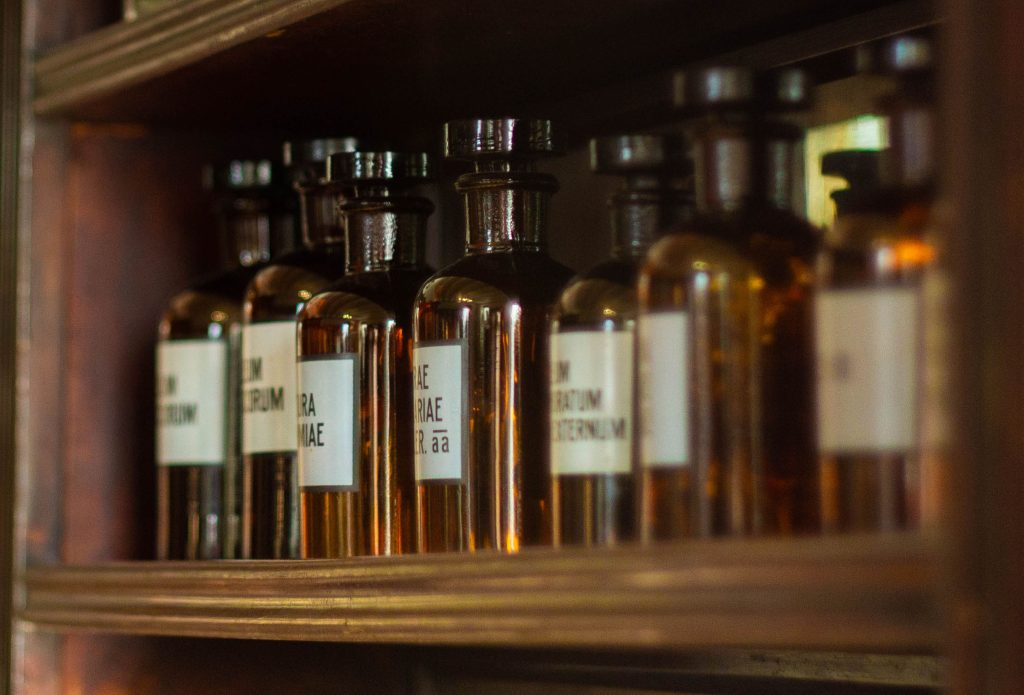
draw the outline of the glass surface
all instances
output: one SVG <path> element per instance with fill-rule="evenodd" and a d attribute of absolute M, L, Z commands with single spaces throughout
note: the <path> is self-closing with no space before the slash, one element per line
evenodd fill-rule
<path fill-rule="evenodd" d="M 299 318 L 299 355 L 353 353 L 359 356 L 360 439 L 357 462 L 360 491 L 301 491 L 302 557 L 317 558 L 401 554 L 415 551 L 413 447 L 412 442 L 412 306 L 419 289 L 431 272 L 420 266 L 352 273 L 308 301 Z"/>
<path fill-rule="evenodd" d="M 420 291 L 414 318 L 415 341 L 462 340 L 466 346 L 468 410 L 466 416 L 465 478 L 460 484 L 420 483 L 417 487 L 418 547 L 423 552 L 494 549 L 512 552 L 523 546 L 550 543 L 549 480 L 547 450 L 549 424 L 547 410 L 549 382 L 547 337 L 552 305 L 573 273 L 538 250 L 516 249 L 472 253 L 430 278 Z"/>

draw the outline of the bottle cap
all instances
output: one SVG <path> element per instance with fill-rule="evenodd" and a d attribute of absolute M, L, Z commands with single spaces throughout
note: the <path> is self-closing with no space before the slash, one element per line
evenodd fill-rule
<path fill-rule="evenodd" d="M 489 158 L 493 159 L 530 158 L 561 154 L 565 149 L 550 121 L 544 119 L 495 118 L 462 120 L 445 123 L 443 136 L 445 157 L 449 159 L 471 159 Z"/>
<path fill-rule="evenodd" d="M 813 81 L 809 72 L 800 68 L 789 67 L 764 73 L 760 77 L 761 102 L 764 109 L 773 113 L 803 111 L 811 108 L 813 100 Z"/>
<path fill-rule="evenodd" d="M 885 40 L 879 45 L 877 56 L 877 70 L 885 74 L 906 75 L 929 72 L 934 68 L 934 53 L 932 40 L 921 35 L 905 34 Z"/>
<path fill-rule="evenodd" d="M 280 165 L 265 159 L 236 159 L 220 164 L 208 164 L 203 167 L 202 177 L 203 187 L 207 190 L 215 192 L 267 188 L 281 184 L 285 177 Z"/>
<path fill-rule="evenodd" d="M 825 153 L 821 160 L 821 171 L 823 175 L 839 177 L 847 181 L 847 187 L 832 192 L 831 197 L 834 201 L 840 215 L 859 209 L 882 206 L 885 198 L 880 186 L 880 152 L 873 150 L 842 150 Z"/>
<path fill-rule="evenodd" d="M 627 134 L 595 138 L 590 141 L 590 167 L 593 172 L 603 174 L 631 175 L 637 173 L 657 173 L 684 166 L 686 159 L 686 154 L 682 138 L 674 135 L 640 134 Z"/>
<path fill-rule="evenodd" d="M 300 185 L 314 183 L 324 177 L 328 158 L 331 154 L 356 151 L 359 141 L 353 137 L 327 137 L 304 140 L 284 141 L 282 148 L 282 159 L 284 166 L 291 170 L 293 182 Z"/>
<path fill-rule="evenodd" d="M 430 159 L 426 153 L 413 153 L 386 151 L 378 152 L 355 151 L 334 153 L 328 158 L 326 178 L 330 181 L 347 183 L 362 182 L 405 182 L 414 183 L 431 179 Z"/>
<path fill-rule="evenodd" d="M 694 110 L 733 108 L 746 108 L 751 106 L 755 98 L 754 75 L 752 70 L 739 66 L 713 66 L 676 73 L 673 79 L 673 102 L 676 107 Z"/>

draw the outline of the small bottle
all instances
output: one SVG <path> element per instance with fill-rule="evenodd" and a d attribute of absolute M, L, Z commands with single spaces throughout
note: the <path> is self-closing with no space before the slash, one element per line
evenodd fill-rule
<path fill-rule="evenodd" d="M 826 235 L 826 247 L 818 259 L 819 290 L 816 301 L 818 438 L 823 529 L 829 532 L 893 531 L 918 526 L 922 502 L 919 439 L 923 360 L 923 282 L 936 253 L 926 237 L 935 174 L 931 87 L 932 54 L 929 40 L 913 36 L 902 36 L 882 43 L 881 68 L 897 77 L 901 88 L 882 105 L 890 120 L 890 148 L 882 154 L 881 185 L 874 190 L 865 190 L 845 201 L 845 210 Z"/>
<path fill-rule="evenodd" d="M 637 329 L 639 402 L 640 406 L 641 536 L 646 541 L 689 536 L 744 535 L 756 531 L 759 476 L 755 459 L 759 376 L 758 353 L 759 294 L 762 281 L 743 252 L 746 230 L 744 225 L 754 192 L 754 144 L 751 137 L 750 111 L 754 96 L 752 72 L 738 67 L 716 67 L 685 74 L 678 99 L 699 117 L 692 129 L 697 218 L 652 245 L 638 279 L 639 309 Z"/>
<path fill-rule="evenodd" d="M 157 558 L 181 560 L 212 559 L 236 556 L 237 521 L 231 482 L 240 457 L 240 414 L 237 375 L 239 365 L 241 306 L 247 282 L 269 258 L 274 205 L 270 162 L 238 160 L 210 173 L 209 187 L 214 190 L 226 269 L 197 282 L 171 300 L 162 317 L 156 349 L 157 397 Z"/>
<path fill-rule="evenodd" d="M 418 548 L 423 552 L 491 549 L 514 553 L 524 545 L 550 542 L 548 459 L 548 329 L 552 305 L 572 273 L 545 253 L 546 217 L 549 198 L 557 189 L 557 180 L 534 170 L 534 160 L 559 153 L 550 122 L 544 120 L 482 119 L 446 123 L 444 135 L 446 157 L 475 163 L 475 171 L 459 177 L 455 188 L 465 196 L 467 243 L 465 257 L 430 278 L 419 291 L 414 316 L 415 463 L 416 467 Z"/>
<path fill-rule="evenodd" d="M 356 152 L 331 155 L 328 168 L 328 181 L 353 188 L 340 206 L 346 236 L 347 275 L 308 301 L 300 313 L 298 325 L 299 451 L 303 558 L 326 558 L 359 555 L 390 555 L 414 552 L 414 494 L 412 432 L 412 306 L 419 288 L 433 272 L 424 262 L 425 225 L 434 207 L 429 200 L 410 194 L 409 189 L 429 177 L 427 155 L 391 152 Z"/>
<path fill-rule="evenodd" d="M 831 176 L 845 180 L 847 187 L 833 191 L 830 195 L 835 205 L 835 217 L 842 217 L 863 208 L 862 201 L 866 192 L 868 196 L 878 189 L 880 182 L 880 156 L 877 150 L 841 150 L 826 153 L 821 159 L 821 171 L 824 176 Z"/>
<path fill-rule="evenodd" d="M 312 159 L 304 161 L 292 160 L 292 172 L 299 172 L 294 181 L 302 200 L 302 248 L 277 258 L 253 277 L 246 291 L 242 332 L 243 492 L 243 557 L 256 559 L 297 558 L 299 542 L 298 486 L 296 464 L 297 435 L 296 344 L 296 316 L 308 299 L 344 273 L 344 235 L 337 216 L 321 214 L 324 200 L 336 186 L 323 180 L 329 148 L 311 146 L 287 148 L 290 153 L 308 153 Z M 337 147 L 354 148 L 352 139 L 333 140 Z"/>
<path fill-rule="evenodd" d="M 747 251 L 764 282 L 761 294 L 760 331 L 760 356 L 761 376 L 759 414 L 762 430 L 755 434 L 755 458 L 763 460 L 764 484 L 764 530 L 768 533 L 788 535 L 813 533 L 819 530 L 818 478 L 815 449 L 813 292 L 815 260 L 822 234 L 793 208 L 803 188 L 803 128 L 786 120 L 789 115 L 807 111 L 811 106 L 813 86 L 807 71 L 789 68 L 763 75 L 756 129 L 756 195 L 749 220 L 744 223 Z"/>
<path fill-rule="evenodd" d="M 685 159 L 681 139 L 663 135 L 629 135 L 594 139 L 589 146 L 593 172 L 623 176 L 626 184 L 611 198 L 613 241 L 611 258 L 572 279 L 556 305 L 551 331 L 551 454 L 553 530 L 555 545 L 613 545 L 635 536 L 635 492 L 633 483 L 635 374 L 634 345 L 637 307 L 636 284 L 639 263 L 662 231 L 692 216 L 692 196 L 683 190 L 680 180 Z"/>

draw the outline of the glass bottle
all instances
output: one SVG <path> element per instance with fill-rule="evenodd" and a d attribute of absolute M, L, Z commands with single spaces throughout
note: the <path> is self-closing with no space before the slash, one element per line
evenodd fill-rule
<path fill-rule="evenodd" d="M 226 269 L 200 280 L 171 299 L 159 323 L 156 351 L 157 394 L 156 427 L 157 493 L 157 559 L 193 560 L 234 557 L 237 522 L 230 483 L 240 455 L 238 381 L 241 305 L 247 283 L 269 258 L 274 205 L 270 162 L 237 160 L 218 170 L 211 169 L 208 185 L 214 191 Z"/>
<path fill-rule="evenodd" d="M 295 558 L 299 549 L 299 522 L 296 459 L 296 316 L 308 299 L 344 273 L 344 237 L 340 222 L 334 215 L 322 214 L 325 202 L 337 194 L 337 186 L 323 179 L 329 148 L 310 145 L 286 150 L 310 155 L 310 160 L 290 160 L 302 206 L 302 248 L 277 258 L 253 277 L 246 291 L 242 329 L 243 493 L 243 557 L 257 559 Z M 334 139 L 335 147 L 354 148 L 352 139 Z"/>
<path fill-rule="evenodd" d="M 434 207 L 429 200 L 409 194 L 408 188 L 429 178 L 427 155 L 390 152 L 359 152 L 333 155 L 329 161 L 329 181 L 354 188 L 340 206 L 346 236 L 347 275 L 310 299 L 300 313 L 298 322 L 299 462 L 303 558 L 324 558 L 357 555 L 389 555 L 414 552 L 414 495 L 412 433 L 412 306 L 419 288 L 433 271 L 424 264 L 424 247 L 427 219 Z"/>
<path fill-rule="evenodd" d="M 757 148 L 755 163 L 757 193 L 749 219 L 744 224 L 747 250 L 763 281 L 760 318 L 760 371 L 761 377 L 759 418 L 763 427 L 754 440 L 759 450 L 753 455 L 763 461 L 764 483 L 764 531 L 784 535 L 813 533 L 819 529 L 818 479 L 815 449 L 813 293 L 814 289 L 814 263 L 822 235 L 793 207 L 803 192 L 803 128 L 786 120 L 787 115 L 810 110 L 813 86 L 806 70 L 788 68 L 763 75 L 755 140 Z"/>
<path fill-rule="evenodd" d="M 919 410 L 923 371 L 923 288 L 926 272 L 934 261 L 935 249 L 926 238 L 935 172 L 931 86 L 932 53 L 928 39 L 904 35 L 882 44 L 882 68 L 898 77 L 900 90 L 882 104 L 890 119 L 890 148 L 882 154 L 881 186 L 850 197 L 843 205 L 846 209 L 826 235 L 826 247 L 818 259 L 819 292 L 816 299 L 818 440 L 823 528 L 829 532 L 893 531 L 918 525 L 922 501 L 919 443 Z"/>
<path fill-rule="evenodd" d="M 476 171 L 460 176 L 455 188 L 465 196 L 467 255 L 430 278 L 419 291 L 414 314 L 415 463 L 416 467 L 418 548 L 423 552 L 491 549 L 514 553 L 524 545 L 550 542 L 550 512 L 548 500 L 548 373 L 547 336 L 552 304 L 573 273 L 549 257 L 545 249 L 547 205 L 558 184 L 554 177 L 534 171 L 534 160 L 559 152 L 550 122 L 544 120 L 480 119 L 445 124 L 445 155 L 451 159 L 473 161 Z"/>
<path fill-rule="evenodd" d="M 762 281 L 742 249 L 745 231 L 743 226 L 754 190 L 752 141 L 749 114 L 754 95 L 752 74 L 744 68 L 716 67 L 687 73 L 678 83 L 677 98 L 698 117 L 692 130 L 697 213 L 695 220 L 656 242 L 648 253 L 638 281 L 639 311 L 637 329 L 639 403 L 640 407 L 641 537 L 646 541 L 689 536 L 742 535 L 756 531 L 758 472 L 755 458 L 759 377 L 758 352 L 759 291 Z"/>
<path fill-rule="evenodd" d="M 555 545 L 613 545 L 632 538 L 635 532 L 634 445 L 634 395 L 635 381 L 634 336 L 637 308 L 636 285 L 639 264 L 660 232 L 692 216 L 692 196 L 684 191 L 679 180 L 685 158 L 681 139 L 663 135 L 626 135 L 593 139 L 590 144 L 591 167 L 596 173 L 619 175 L 626 179 L 623 188 L 611 197 L 613 241 L 611 258 L 576 276 L 563 291 L 555 309 L 551 330 L 551 453 L 553 534 Z"/>

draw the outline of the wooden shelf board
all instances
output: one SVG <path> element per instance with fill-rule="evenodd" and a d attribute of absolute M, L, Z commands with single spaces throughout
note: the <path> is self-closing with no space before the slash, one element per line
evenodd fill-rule
<path fill-rule="evenodd" d="M 935 650 L 943 635 L 935 598 L 940 577 L 935 545 L 917 537 L 889 537 L 797 540 L 699 541 L 646 548 L 633 547 L 608 551 L 530 551 L 518 555 L 432 556 L 295 562 L 115 563 L 85 567 L 37 567 L 26 571 L 26 601 L 19 618 L 45 629 L 268 639 L 534 647 L 823 649 L 910 652 Z"/>
<path fill-rule="evenodd" d="M 855 0 L 838 4 L 821 0 L 790 0 L 768 3 L 751 0 L 635 0 L 594 0 L 584 10 L 572 0 L 532 0 L 472 4 L 449 0 L 426 3 L 389 0 L 193 0 L 138 20 L 110 26 L 45 54 L 35 63 L 35 113 L 76 119 L 201 125 L 245 129 L 333 128 L 373 135 L 452 117 L 502 112 L 529 104 L 542 105 L 784 35 L 878 11 L 890 27 L 904 27 L 907 6 L 919 15 L 924 1 Z"/>

